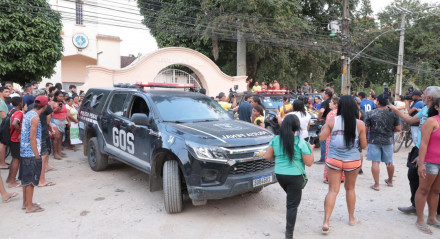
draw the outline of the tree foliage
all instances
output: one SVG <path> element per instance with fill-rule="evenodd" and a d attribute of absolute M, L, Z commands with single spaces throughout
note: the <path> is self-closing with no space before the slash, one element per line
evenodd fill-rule
<path fill-rule="evenodd" d="M 62 39 L 60 35 L 62 30 L 61 15 L 51 10 L 49 4 L 44 0 L 35 0 L 31 1 L 23 0 L 16 0 L 8 2 L 0 2 L 0 79 L 4 81 L 12 81 L 23 85 L 27 82 L 35 81 L 39 81 L 44 77 L 50 78 L 54 73 L 55 63 L 61 59 L 63 50 Z"/>
<path fill-rule="evenodd" d="M 161 0 L 137 0 L 146 25 L 158 42 L 159 47 L 180 46 L 191 48 L 201 52 L 211 58 L 226 74 L 236 75 L 236 52 L 237 30 L 244 34 L 247 44 L 247 74 L 257 80 L 270 82 L 276 79 L 290 88 L 295 88 L 305 81 L 309 81 L 315 88 L 322 87 L 331 81 L 338 87 L 341 77 L 341 63 L 340 59 L 341 37 L 332 38 L 328 36 L 327 23 L 341 18 L 342 5 L 340 0 L 280 0 L 276 1 L 258 0 Z M 396 74 L 397 55 L 399 44 L 399 32 L 393 30 L 400 27 L 401 12 L 395 11 L 396 7 L 403 7 L 403 0 L 396 0 L 374 19 L 370 0 L 350 0 L 351 51 L 352 57 L 373 41 L 351 64 L 352 84 L 354 91 L 360 91 L 367 87 L 381 87 L 385 83 L 391 87 L 394 83 Z M 420 85 L 433 84 L 437 77 L 433 72 L 439 72 L 439 16 L 418 0 L 409 0 L 408 9 L 416 14 L 408 15 L 404 64 L 412 67 L 404 69 L 404 83 Z"/>

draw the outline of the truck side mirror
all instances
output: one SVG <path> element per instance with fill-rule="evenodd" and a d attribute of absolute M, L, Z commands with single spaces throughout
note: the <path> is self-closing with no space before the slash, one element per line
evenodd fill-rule
<path fill-rule="evenodd" d="M 132 122 L 136 125 L 147 126 L 151 125 L 149 123 L 149 119 L 147 115 L 143 113 L 134 113 L 131 118 L 131 122 Z"/>

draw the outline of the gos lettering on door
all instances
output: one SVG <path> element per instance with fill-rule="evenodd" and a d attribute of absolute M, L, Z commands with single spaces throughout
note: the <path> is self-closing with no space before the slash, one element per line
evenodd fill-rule
<path fill-rule="evenodd" d="M 114 146 L 119 148 L 124 151 L 126 151 L 131 154 L 134 154 L 134 136 L 132 133 L 128 132 L 128 133 L 121 129 L 122 130 L 119 130 L 115 127 L 113 127 L 112 132 L 113 144 Z"/>

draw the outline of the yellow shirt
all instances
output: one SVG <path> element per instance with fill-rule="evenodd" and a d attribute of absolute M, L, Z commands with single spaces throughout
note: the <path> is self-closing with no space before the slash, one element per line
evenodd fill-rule
<path fill-rule="evenodd" d="M 218 102 L 222 108 L 226 111 L 230 111 L 229 110 L 232 106 L 232 104 L 226 102 L 220 101 Z"/>
<path fill-rule="evenodd" d="M 284 108 L 286 109 L 287 113 L 291 112 L 292 108 L 292 104 L 287 104 L 289 105 L 283 105 L 285 106 L 281 107 L 280 112 L 281 119 L 282 117 L 283 119 L 286 114 L 286 112 L 284 112 Z"/>
<path fill-rule="evenodd" d="M 253 85 L 252 92 L 261 91 L 261 86 L 254 86 Z"/>
<path fill-rule="evenodd" d="M 255 117 L 254 124 L 259 126 L 261 125 L 257 124 L 258 119 L 259 120 L 263 123 L 264 123 L 264 117 L 262 116 L 260 116 L 256 118 Z"/>

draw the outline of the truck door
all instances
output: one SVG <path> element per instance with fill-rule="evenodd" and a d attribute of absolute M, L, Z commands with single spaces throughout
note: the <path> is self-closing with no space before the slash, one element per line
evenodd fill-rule
<path fill-rule="evenodd" d="M 121 152 L 120 131 L 124 131 L 129 122 L 128 118 L 126 116 L 126 112 L 123 110 L 126 109 L 126 102 L 129 95 L 127 92 L 117 92 L 112 96 L 107 109 L 103 115 L 101 122 L 101 126 L 105 140 L 105 150 L 110 153 L 119 157 Z"/>
<path fill-rule="evenodd" d="M 152 152 L 152 145 L 159 136 L 159 132 L 157 132 L 157 128 L 152 119 L 151 121 L 151 113 L 145 96 L 141 94 L 134 94 L 131 98 L 128 106 L 127 115 L 130 120 L 133 114 L 138 113 L 144 114 L 148 117 L 149 121 L 149 126 L 137 125 L 130 123 L 130 131 L 128 131 L 134 135 L 134 150 L 133 155 L 139 160 L 142 165 L 150 167 Z"/>

